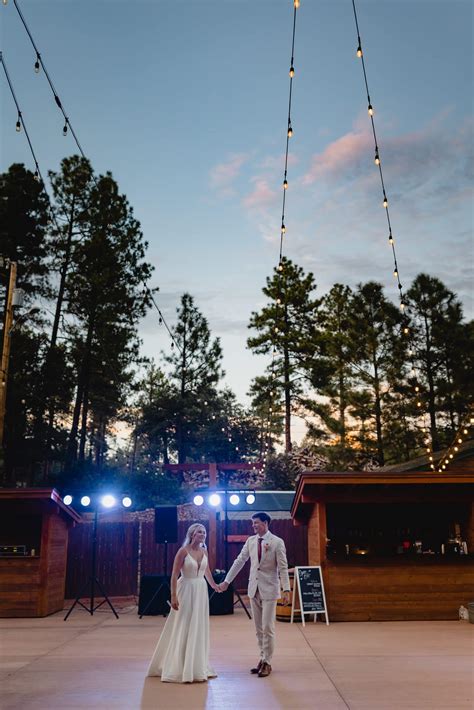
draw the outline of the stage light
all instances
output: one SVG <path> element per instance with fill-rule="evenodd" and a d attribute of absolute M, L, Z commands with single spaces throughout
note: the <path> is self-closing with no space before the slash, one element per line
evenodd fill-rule
<path fill-rule="evenodd" d="M 229 500 L 232 505 L 238 505 L 238 504 L 240 501 L 240 497 L 236 494 L 232 494 Z"/>
<path fill-rule="evenodd" d="M 194 505 L 199 506 L 200 506 L 204 503 L 204 499 L 202 495 L 195 495 L 193 499 L 193 501 Z"/>
<path fill-rule="evenodd" d="M 69 495 L 64 496 L 63 501 L 64 504 L 68 506 L 71 505 L 73 499 L 71 495 L 67 494 Z"/>
<path fill-rule="evenodd" d="M 101 502 L 102 506 L 106 508 L 110 508 L 114 506 L 116 503 L 114 496 L 107 494 L 108 495 L 104 495 L 101 499 Z"/>
<path fill-rule="evenodd" d="M 214 508 L 220 505 L 221 501 L 221 496 L 216 493 L 214 493 L 210 495 L 209 500 L 210 506 L 211 504 Z"/>
<path fill-rule="evenodd" d="M 86 507 L 90 505 L 91 500 L 89 496 L 85 495 L 83 496 L 82 496 L 80 501 L 82 506 Z"/>
<path fill-rule="evenodd" d="M 132 504 L 132 499 L 128 496 L 124 496 L 122 499 L 122 506 L 126 508 L 129 508 Z"/>
<path fill-rule="evenodd" d="M 255 496 L 255 494 L 251 493 L 249 493 L 246 497 L 246 503 L 250 505 L 254 504 L 256 499 Z"/>

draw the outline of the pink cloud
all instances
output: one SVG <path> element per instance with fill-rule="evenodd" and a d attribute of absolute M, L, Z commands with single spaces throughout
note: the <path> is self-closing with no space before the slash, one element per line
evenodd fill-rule
<path fill-rule="evenodd" d="M 243 199 L 243 205 L 249 209 L 260 209 L 274 202 L 277 195 L 277 193 L 269 187 L 267 180 L 262 178 L 253 178 L 254 188 L 252 192 Z"/>
<path fill-rule="evenodd" d="M 309 171 L 303 176 L 302 180 L 303 184 L 308 185 L 325 176 L 331 176 L 347 170 L 347 165 L 352 164 L 359 158 L 367 155 L 367 153 L 373 146 L 373 140 L 368 132 L 350 132 L 328 145 L 323 152 L 313 156 Z"/>
<path fill-rule="evenodd" d="M 241 167 L 248 159 L 245 154 L 235 154 L 230 157 L 228 161 L 218 164 L 211 169 L 210 174 L 210 181 L 211 187 L 225 194 L 233 194 L 232 184 L 239 175 Z"/>

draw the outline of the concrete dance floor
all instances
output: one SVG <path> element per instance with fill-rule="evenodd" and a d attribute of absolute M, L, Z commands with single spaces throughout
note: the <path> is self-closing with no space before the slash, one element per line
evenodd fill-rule
<path fill-rule="evenodd" d="M 0 707 L 4 710 L 102 709 L 217 710 L 275 709 L 358 710 L 461 710 L 474 708 L 474 625 L 464 622 L 410 622 L 309 624 L 305 627 L 277 622 L 277 649 L 270 678 L 260 679 L 248 673 L 257 658 L 253 625 L 240 608 L 234 615 L 211 617 L 211 662 L 220 677 L 205 683 L 184 685 L 166 684 L 155 678 L 144 678 L 147 666 L 164 621 L 163 617 L 145 617 L 139 620 L 134 606 L 121 607 L 118 603 L 119 621 L 103 607 L 91 617 L 85 611 L 76 609 L 65 623 L 61 613 L 42 619 L 0 619 Z"/>

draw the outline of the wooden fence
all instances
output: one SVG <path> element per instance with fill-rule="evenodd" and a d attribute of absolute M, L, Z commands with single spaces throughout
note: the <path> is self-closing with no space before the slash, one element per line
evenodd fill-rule
<path fill-rule="evenodd" d="M 165 573 L 165 544 L 155 544 L 154 533 L 154 525 L 152 521 L 142 522 L 127 522 L 99 523 L 97 533 L 97 552 L 96 575 L 109 596 L 126 596 L 137 595 L 139 591 L 139 579 L 142 575 L 159 574 Z M 91 571 L 91 561 L 93 526 L 92 522 L 81 524 L 70 530 L 69 539 L 66 584 L 66 598 L 74 598 L 88 579 Z M 302 565 L 307 564 L 307 528 L 303 526 L 294 527 L 291 520 L 273 520 L 271 526 L 271 531 L 285 541 L 289 566 Z M 174 557 L 192 521 L 178 521 L 178 538 L 180 542 L 167 545 L 167 573 L 170 574 Z M 225 569 L 224 521 L 217 521 L 216 569 Z M 253 534 L 249 520 L 229 520 L 228 525 L 229 536 Z M 228 542 L 227 554 L 229 567 L 242 549 L 243 542 Z M 244 591 L 247 587 L 248 573 L 248 564 L 235 579 L 235 587 Z M 86 596 L 90 593 L 87 588 L 82 596 Z"/>

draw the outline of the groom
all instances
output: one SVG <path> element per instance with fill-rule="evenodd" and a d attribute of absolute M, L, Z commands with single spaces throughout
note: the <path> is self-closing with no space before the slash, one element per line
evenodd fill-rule
<path fill-rule="evenodd" d="M 288 566 L 284 541 L 269 531 L 270 516 L 265 511 L 252 515 L 252 524 L 255 535 L 248 538 L 241 551 L 228 572 L 225 579 L 219 586 L 221 591 L 225 591 L 250 557 L 251 563 L 248 590 L 260 653 L 260 659 L 258 665 L 251 669 L 251 673 L 258 674 L 258 677 L 267 677 L 272 671 L 271 663 L 274 648 L 276 603 L 280 595 L 280 581 L 283 588 L 283 599 L 285 604 L 290 603 L 290 586 L 288 574 Z"/>

